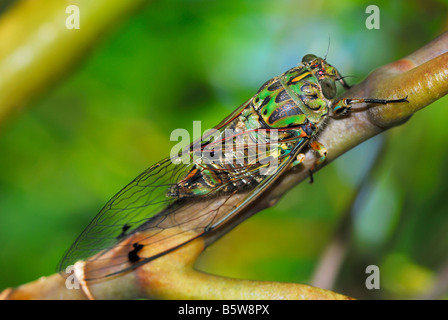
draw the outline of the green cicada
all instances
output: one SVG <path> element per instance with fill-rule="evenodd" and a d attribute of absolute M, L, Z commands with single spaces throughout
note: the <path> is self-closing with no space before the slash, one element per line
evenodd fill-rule
<path fill-rule="evenodd" d="M 321 58 L 309 54 L 304 56 L 300 64 L 269 80 L 261 86 L 257 93 L 226 118 L 209 133 L 182 150 L 147 169 L 111 199 L 87 227 L 67 252 L 60 264 L 60 270 L 63 274 L 67 267 L 83 260 L 83 280 L 90 281 L 115 275 L 133 269 L 176 249 L 195 239 L 221 227 L 256 201 L 270 185 L 289 169 L 300 164 L 304 158 L 304 150 L 307 146 L 318 153 L 318 163 L 325 161 L 327 150 L 315 138 L 323 128 L 328 117 L 346 113 L 354 103 L 400 103 L 408 100 L 348 99 L 336 100 L 337 81 L 345 88 L 350 88 L 336 69 Z M 238 195 L 238 204 L 229 205 L 227 199 Z"/>

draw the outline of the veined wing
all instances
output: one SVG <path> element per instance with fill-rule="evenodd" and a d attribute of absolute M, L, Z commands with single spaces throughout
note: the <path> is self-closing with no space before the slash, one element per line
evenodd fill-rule
<path fill-rule="evenodd" d="M 253 201 L 287 169 L 299 151 L 306 142 L 306 138 L 300 137 L 296 141 L 291 153 L 278 158 L 278 167 L 273 174 L 263 176 L 253 188 L 248 190 L 225 190 L 226 186 L 233 185 L 251 176 L 259 175 L 265 165 L 258 163 L 244 164 L 244 161 L 236 161 L 231 165 L 217 168 L 192 162 L 184 164 L 172 158 L 168 158 L 147 169 L 123 189 L 108 202 L 78 238 L 66 254 L 60 264 L 60 270 L 63 274 L 66 267 L 74 264 L 80 260 L 85 261 L 84 280 L 89 281 L 112 276 L 139 266 L 179 247 L 217 228 L 242 211 Z M 223 182 L 194 197 L 174 197 L 171 190 L 187 177 L 192 175 L 193 170 L 206 170 Z M 206 146 L 216 144 L 216 140 L 211 143 L 207 139 L 200 147 L 202 151 Z M 191 157 L 196 151 L 190 145 L 190 152 L 186 155 Z M 236 201 L 229 201 L 233 197 L 238 197 Z M 286 137 L 285 141 L 292 142 Z"/>

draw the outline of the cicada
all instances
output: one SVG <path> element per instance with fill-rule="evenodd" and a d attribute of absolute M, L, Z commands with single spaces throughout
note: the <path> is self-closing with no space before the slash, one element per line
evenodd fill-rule
<path fill-rule="evenodd" d="M 323 59 L 311 54 L 306 54 L 300 64 L 269 80 L 261 86 L 258 92 L 217 125 L 212 132 L 195 141 L 185 148 L 147 169 L 119 192 L 108 202 L 72 245 L 60 263 L 60 270 L 63 274 L 67 267 L 83 260 L 83 280 L 87 282 L 114 276 L 138 267 L 224 226 L 228 222 L 237 217 L 246 209 L 257 202 L 266 190 L 283 174 L 303 161 L 305 148 L 310 148 L 318 154 L 316 166 L 326 160 L 327 149 L 315 139 L 323 129 L 328 118 L 348 112 L 353 104 L 365 102 L 382 104 L 407 102 L 406 98 L 394 100 L 368 99 L 336 99 L 338 82 L 347 90 L 348 85 L 337 69 Z M 237 196 L 238 202 L 227 200 Z"/>

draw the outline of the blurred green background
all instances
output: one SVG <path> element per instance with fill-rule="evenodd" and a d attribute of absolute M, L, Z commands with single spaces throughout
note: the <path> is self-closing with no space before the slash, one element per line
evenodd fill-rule
<path fill-rule="evenodd" d="M 324 56 L 330 39 L 331 43 L 327 59 L 344 75 L 354 75 L 347 81 L 352 84 L 359 82 L 373 69 L 409 54 L 446 30 L 448 25 L 448 1 L 330 1 L 169 0 L 151 2 L 99 39 L 80 63 L 49 89 L 42 89 L 40 95 L 14 114 L 0 129 L 0 289 L 21 284 L 55 272 L 57 264 L 65 251 L 107 200 L 147 167 L 168 155 L 175 143 L 169 140 L 170 133 L 177 128 L 192 130 L 193 120 L 202 120 L 202 129 L 211 128 L 253 94 L 268 79 L 297 64 L 306 52 Z M 236 278 L 311 283 L 324 250 L 334 241 L 334 232 L 343 221 L 352 221 L 345 227 L 350 238 L 345 245 L 346 254 L 332 290 L 358 298 L 418 298 L 435 291 L 441 277 L 448 272 L 448 158 L 447 97 L 420 111 L 405 124 L 362 144 L 315 174 L 315 184 L 302 183 L 287 194 L 278 205 L 252 217 L 207 249 L 198 262 L 196 267 L 207 272 Z M 380 7 L 380 30 L 369 30 L 365 28 L 366 6 L 374 3 Z M 367 290 L 365 268 L 371 264 L 379 266 L 381 273 L 381 290 Z M 14 0 L 0 3 L 0 15 L 13 6 Z M 445 286 L 435 298 L 448 298 L 448 290 Z"/>

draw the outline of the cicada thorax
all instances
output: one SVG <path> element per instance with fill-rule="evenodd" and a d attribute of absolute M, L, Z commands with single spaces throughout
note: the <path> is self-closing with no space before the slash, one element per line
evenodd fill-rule
<path fill-rule="evenodd" d="M 323 92 L 321 84 L 324 78 L 320 80 L 318 76 L 319 68 L 314 68 L 309 65 L 305 64 L 289 70 L 280 76 L 279 75 L 279 80 L 295 104 L 303 113 L 306 121 L 310 122 L 317 126 L 324 117 L 328 115 L 332 100 L 327 99 Z"/>
<path fill-rule="evenodd" d="M 307 119 L 303 112 L 288 93 L 282 84 L 278 77 L 263 86 L 258 93 L 252 100 L 252 107 L 256 112 L 263 127 L 277 129 L 297 126 L 305 123 Z"/>

